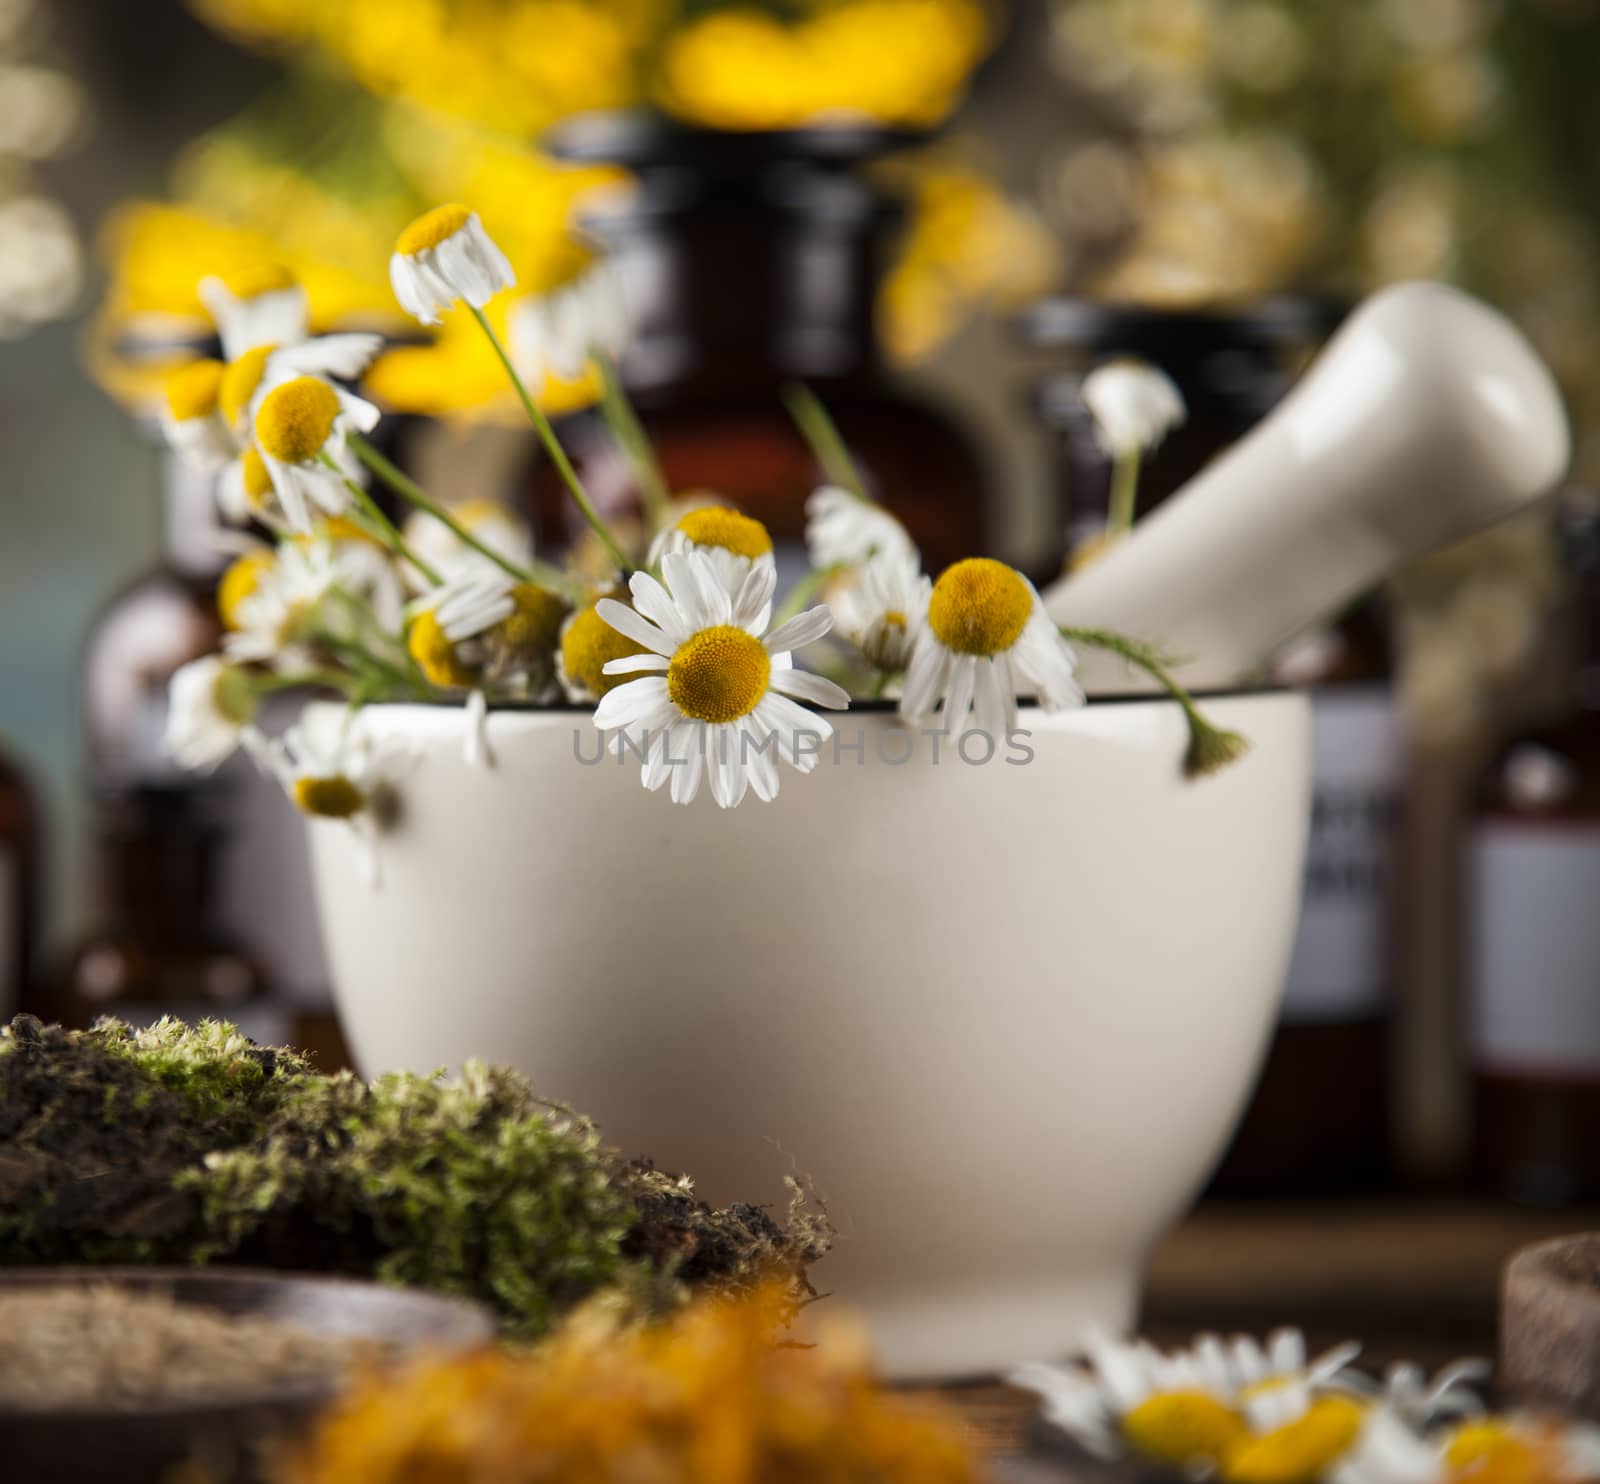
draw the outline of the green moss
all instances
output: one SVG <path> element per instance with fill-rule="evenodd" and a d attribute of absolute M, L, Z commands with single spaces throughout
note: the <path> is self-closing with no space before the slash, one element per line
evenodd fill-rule
<path fill-rule="evenodd" d="M 610 1287 L 634 1306 L 667 1307 L 696 1287 L 739 1288 L 778 1268 L 805 1290 L 805 1266 L 826 1251 L 831 1230 L 799 1199 L 784 1226 L 756 1206 L 711 1209 L 694 1196 L 692 1183 L 627 1160 L 606 1146 L 590 1121 L 537 1099 L 525 1081 L 508 1070 L 469 1064 L 458 1081 L 396 1073 L 373 1082 L 317 1075 L 301 1057 L 253 1045 L 229 1026 L 210 1022 L 192 1030 L 171 1019 L 139 1033 L 110 1020 L 75 1034 L 21 1017 L 0 1035 L 0 1260 L 15 1262 L 132 1261 L 230 1261 L 350 1272 L 477 1297 L 497 1308 L 512 1333 L 535 1337 L 575 1303 Z"/>

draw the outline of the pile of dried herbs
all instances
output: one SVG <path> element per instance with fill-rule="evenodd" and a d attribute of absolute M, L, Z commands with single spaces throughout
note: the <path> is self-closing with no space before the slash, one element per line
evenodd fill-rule
<path fill-rule="evenodd" d="M 510 1334 L 533 1338 L 598 1289 L 616 1290 L 644 1312 L 670 1308 L 691 1290 L 740 1290 L 779 1270 L 799 1296 L 806 1291 L 805 1267 L 825 1252 L 831 1234 L 825 1217 L 805 1208 L 798 1193 L 784 1226 L 758 1206 L 712 1208 L 696 1199 L 690 1182 L 627 1159 L 605 1146 L 589 1121 L 537 1099 L 523 1078 L 507 1070 L 470 1064 L 458 1080 L 395 1073 L 368 1085 L 348 1074 L 324 1077 L 295 1053 L 256 1046 L 227 1024 L 166 1021 L 138 1032 L 109 1019 L 86 1031 L 67 1031 L 21 1015 L 0 1032 L 0 1263 L 226 1262 L 357 1274 L 474 1297 L 496 1309 Z"/>

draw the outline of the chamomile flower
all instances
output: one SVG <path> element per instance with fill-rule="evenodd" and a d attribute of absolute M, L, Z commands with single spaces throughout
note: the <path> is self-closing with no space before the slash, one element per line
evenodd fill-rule
<path fill-rule="evenodd" d="M 170 680 L 168 716 L 164 742 L 167 752 L 185 768 L 208 773 L 234 754 L 254 720 L 258 709 L 258 697 L 247 673 L 216 655 L 208 655 L 181 666 Z"/>
<path fill-rule="evenodd" d="M 225 573 L 219 601 L 230 629 L 223 639 L 224 652 L 233 661 L 271 664 L 283 670 L 303 668 L 311 662 L 310 647 L 321 623 L 324 601 L 345 573 L 330 542 L 320 540 L 305 543 L 285 542 L 268 563 L 254 558 L 249 569 L 238 571 L 231 593 L 228 588 L 230 569 Z"/>
<path fill-rule="evenodd" d="M 1472 1417 L 1425 1436 L 1400 1414 L 1383 1405 L 1376 1409 L 1361 1440 L 1331 1473 L 1331 1484 L 1591 1484 L 1600 1477 L 1600 1430 L 1589 1424 L 1572 1424 L 1535 1416 L 1501 1415 Z"/>
<path fill-rule="evenodd" d="M 351 382 L 365 371 L 382 347 L 382 336 L 351 332 L 281 343 L 271 342 L 251 347 L 228 361 L 221 376 L 218 391 L 219 411 L 226 424 L 242 443 L 247 443 L 261 402 L 273 389 L 297 377 L 308 376 Z M 348 408 L 353 410 L 359 399 L 336 388 Z"/>
<path fill-rule="evenodd" d="M 534 583 L 520 582 L 490 565 L 465 571 L 412 603 L 407 639 L 409 653 L 432 683 L 447 688 L 476 688 L 484 684 L 511 689 L 525 698 L 541 698 L 554 682 L 556 646 L 570 606 L 558 593 Z"/>
<path fill-rule="evenodd" d="M 1224 1342 L 1204 1337 L 1191 1349 L 1164 1354 L 1144 1342 L 1122 1343 L 1094 1333 L 1085 1342 L 1088 1365 L 1020 1367 L 1011 1380 L 1041 1395 L 1044 1417 L 1100 1457 L 1140 1455 L 1234 1484 L 1301 1484 L 1325 1475 L 1358 1446 L 1375 1411 L 1370 1402 L 1334 1390 L 1334 1379 L 1343 1375 L 1352 1351 L 1345 1347 L 1307 1365 L 1299 1335 L 1285 1331 L 1264 1350 L 1249 1341 Z M 1270 1407 L 1252 1404 L 1267 1393 L 1276 1395 Z"/>
<path fill-rule="evenodd" d="M 924 622 L 917 625 L 900 710 L 912 722 L 925 721 L 942 702 L 944 723 L 952 731 L 964 730 L 969 710 L 975 711 L 975 726 L 992 737 L 1003 740 L 1015 725 L 1017 695 L 1033 695 L 1047 712 L 1081 705 L 1085 697 L 1074 676 L 1075 654 L 1048 616 L 1034 586 L 1011 567 L 989 558 L 972 558 L 951 565 L 933 584 Z"/>
<path fill-rule="evenodd" d="M 610 259 L 584 251 L 575 256 L 568 273 L 541 293 L 528 296 L 513 306 L 510 322 L 511 346 L 520 373 L 532 383 L 549 376 L 571 381 L 581 376 L 592 357 L 603 356 L 614 363 L 620 358 L 628 339 L 629 321 L 620 279 Z"/>
<path fill-rule="evenodd" d="M 847 693 L 826 679 L 792 668 L 790 652 L 825 635 L 832 622 L 827 607 L 812 608 L 767 633 L 776 578 L 772 564 L 752 563 L 735 593 L 729 593 L 708 553 L 688 550 L 662 556 L 662 580 L 636 572 L 630 582 L 634 607 L 603 598 L 598 605 L 599 616 L 647 652 L 607 663 L 606 674 L 639 676 L 605 693 L 595 711 L 595 726 L 643 755 L 641 782 L 653 791 L 670 780 L 672 801 L 686 804 L 695 798 L 704 777 L 718 806 L 736 807 L 748 790 L 767 801 L 777 794 L 779 758 L 805 773 L 814 769 L 821 741 L 833 732 L 829 723 L 797 702 L 840 708 L 848 706 Z"/>
<path fill-rule="evenodd" d="M 1353 1342 L 1340 1345 L 1313 1359 L 1308 1359 L 1303 1332 L 1288 1327 L 1274 1332 L 1264 1345 L 1248 1335 L 1225 1340 L 1215 1335 L 1200 1335 L 1189 1352 L 1215 1387 L 1238 1398 L 1256 1429 L 1265 1431 L 1302 1416 L 1313 1397 L 1336 1385 L 1349 1385 L 1353 1373 L 1349 1370 L 1361 1347 Z"/>
<path fill-rule="evenodd" d="M 687 510 L 656 536 L 646 559 L 651 568 L 661 565 L 666 555 L 698 552 L 707 558 L 721 585 L 731 594 L 739 592 L 747 575 L 757 566 L 776 570 L 771 537 L 763 523 L 725 506 L 707 505 Z"/>
<path fill-rule="evenodd" d="M 167 379 L 161 420 L 164 436 L 171 447 L 192 462 L 206 469 L 222 469 L 235 455 L 235 445 L 220 411 L 219 396 L 224 370 L 222 362 L 201 358 L 181 368 Z"/>
<path fill-rule="evenodd" d="M 805 536 L 811 566 L 821 570 L 837 566 L 854 567 L 865 563 L 874 556 L 895 557 L 920 565 L 920 558 L 908 531 L 882 506 L 836 486 L 825 486 L 815 491 L 806 502 L 807 522 Z"/>
<path fill-rule="evenodd" d="M 488 499 L 471 499 L 451 507 L 451 513 L 471 535 L 514 565 L 525 567 L 534 559 L 533 538 L 527 524 L 503 503 Z M 409 548 L 445 579 L 486 569 L 501 570 L 481 554 L 460 540 L 447 526 L 426 512 L 416 509 L 406 518 L 402 533 Z M 420 591 L 427 587 L 427 579 L 408 567 L 408 577 Z"/>
<path fill-rule="evenodd" d="M 405 310 L 426 325 L 439 325 L 443 311 L 462 301 L 480 310 L 500 291 L 515 285 L 515 275 L 507 258 L 485 231 L 477 214 L 466 207 L 454 204 L 438 207 L 414 221 L 400 235 L 390 262 L 390 279 L 396 297 Z"/>
<path fill-rule="evenodd" d="M 566 698 L 574 702 L 596 702 L 610 690 L 629 681 L 627 674 L 608 674 L 606 668 L 612 661 L 647 653 L 643 646 L 611 626 L 599 613 L 597 605 L 600 597 L 626 603 L 628 590 L 619 586 L 600 593 L 596 601 L 575 609 L 561 625 L 557 655 L 557 676 Z"/>
<path fill-rule="evenodd" d="M 397 740 L 376 741 L 359 715 L 351 716 L 331 746 L 314 737 L 304 726 L 294 726 L 281 738 L 247 737 L 247 745 L 263 769 L 276 777 L 295 806 L 308 816 L 348 823 L 362 841 L 365 871 L 370 885 L 378 885 L 376 839 L 388 792 L 415 760 L 411 749 Z"/>
<path fill-rule="evenodd" d="M 1177 386 L 1162 370 L 1148 363 L 1130 358 L 1111 361 L 1093 370 L 1082 382 L 1081 397 L 1092 418 L 1097 441 L 1107 458 L 1120 459 L 1153 451 L 1172 429 L 1184 422 L 1188 412 Z"/>
<path fill-rule="evenodd" d="M 1591 1424 L 1567 1424 L 1534 1416 L 1498 1415 L 1463 1420 L 1437 1440 L 1450 1484 L 1467 1484 L 1473 1480 L 1506 1480 L 1535 1481 L 1539 1484 L 1585 1484 L 1600 1478 L 1600 1429 Z"/>
<path fill-rule="evenodd" d="M 216 601 L 219 616 L 226 630 L 236 630 L 243 626 L 240 616 L 241 605 L 258 591 L 265 580 L 269 580 L 276 563 L 276 549 L 265 542 L 251 540 L 245 549 L 235 556 L 218 581 Z"/>
<path fill-rule="evenodd" d="M 214 276 L 203 279 L 198 286 L 198 295 L 217 326 L 225 359 L 231 360 L 259 346 L 289 344 L 305 340 L 309 331 L 309 302 L 306 292 L 289 271 L 279 265 L 265 264 L 236 273 L 227 279 Z"/>
<path fill-rule="evenodd" d="M 314 508 L 328 515 L 342 514 L 351 503 L 348 482 L 351 464 L 347 441 L 349 431 L 369 432 L 380 419 L 377 408 L 357 397 L 340 391 L 319 376 L 301 375 L 278 386 L 265 395 L 254 418 L 254 433 L 264 466 L 291 530 L 311 534 Z M 331 468 L 323 460 L 325 456 L 336 466 Z"/>
<path fill-rule="evenodd" d="M 1084 1337 L 1087 1364 L 1062 1366 L 1031 1364 L 1017 1368 L 1009 1378 L 1013 1384 L 1040 1395 L 1044 1420 L 1062 1429 L 1098 1458 L 1117 1458 L 1131 1450 L 1147 1452 L 1170 1463 L 1189 1465 L 1217 1458 L 1246 1435 L 1247 1427 L 1228 1390 L 1202 1371 L 1198 1361 L 1181 1353 L 1166 1355 L 1144 1341 L 1118 1342 L 1097 1331 Z"/>
<path fill-rule="evenodd" d="M 890 675 L 904 671 L 910 662 L 918 626 L 926 619 L 932 592 L 932 581 L 921 573 L 916 557 L 896 552 L 871 558 L 853 574 L 853 579 L 841 587 L 832 599 L 837 631 L 856 647 L 873 668 Z"/>

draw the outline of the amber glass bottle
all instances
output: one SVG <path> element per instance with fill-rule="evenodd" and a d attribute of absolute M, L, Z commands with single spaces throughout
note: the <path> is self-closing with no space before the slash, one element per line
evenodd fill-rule
<path fill-rule="evenodd" d="M 1600 509 L 1592 504 L 1567 514 L 1563 533 L 1571 570 L 1576 647 L 1567 714 L 1506 742 L 1480 780 L 1468 839 L 1466 893 L 1468 930 L 1463 961 L 1469 989 L 1469 1049 L 1475 1084 L 1475 1164 L 1486 1186 L 1521 1203 L 1557 1205 L 1600 1198 L 1600 893 Z"/>
<path fill-rule="evenodd" d="M 164 751 L 168 684 L 178 667 L 217 648 L 222 633 L 214 602 L 215 583 L 228 558 L 220 544 L 211 479 L 171 453 L 162 454 L 163 558 L 109 601 L 91 629 L 83 661 L 83 711 L 86 733 L 95 882 L 92 926 L 71 953 L 40 1015 L 80 1025 L 103 1013 L 144 1024 L 162 1014 L 226 1016 L 282 1042 L 289 1028 L 281 1017 L 269 1015 L 265 978 L 239 939 L 223 925 L 221 858 L 228 827 L 229 782 L 221 777 L 200 779 L 186 774 Z"/>
<path fill-rule="evenodd" d="M 1283 1196 L 1371 1186 L 1381 1180 L 1387 1164 L 1386 1072 L 1389 880 L 1401 762 L 1389 684 L 1387 637 L 1381 607 L 1369 601 L 1326 629 L 1301 639 L 1279 658 L 1274 679 L 1313 688 L 1314 814 L 1300 923 L 1279 1023 L 1249 1109 L 1212 1184 L 1214 1195 Z M 1039 305 L 1024 319 L 1023 334 L 1032 345 L 1065 354 L 1073 363 L 1042 381 L 1037 406 L 1056 439 L 1064 558 L 1104 527 L 1111 475 L 1081 396 L 1082 379 L 1094 365 L 1123 354 L 1150 360 L 1171 375 L 1184 396 L 1189 416 L 1145 463 L 1139 487 L 1139 514 L 1152 510 L 1270 411 L 1291 385 L 1295 364 L 1336 326 L 1339 306 L 1315 299 L 1284 299 L 1234 311 L 1178 313 L 1065 299 Z"/>
<path fill-rule="evenodd" d="M 619 266 L 633 331 L 622 373 L 674 491 L 715 491 L 763 521 L 773 533 L 783 576 L 801 559 L 805 500 L 821 473 L 782 405 L 785 382 L 804 381 L 822 398 L 875 493 L 908 525 L 931 570 L 984 549 L 989 532 L 981 466 L 972 445 L 947 416 L 905 393 L 887 373 L 874 328 L 876 296 L 899 209 L 862 172 L 861 165 L 916 138 L 863 127 L 734 134 L 674 125 L 648 115 L 618 114 L 583 117 L 559 128 L 547 143 L 561 158 L 626 165 L 636 177 L 637 189 L 623 209 L 595 214 L 587 224 Z M 597 503 L 608 517 L 628 517 L 639 503 L 628 469 L 592 412 L 564 420 L 561 431 Z M 578 513 L 547 470 L 535 482 L 533 518 L 541 550 L 560 551 L 580 529 Z"/>
<path fill-rule="evenodd" d="M 41 831 L 35 795 L 19 764 L 0 750 L 0 1023 L 32 1003 L 31 986 L 41 875 Z"/>

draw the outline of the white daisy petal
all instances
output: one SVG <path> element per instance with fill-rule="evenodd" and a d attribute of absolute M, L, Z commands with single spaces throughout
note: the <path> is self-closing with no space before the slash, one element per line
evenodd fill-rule
<path fill-rule="evenodd" d="M 977 729 L 994 741 L 998 750 L 1015 726 L 1015 696 L 1009 685 L 1009 667 L 1000 662 L 980 659 L 976 665 L 975 718 Z"/>
<path fill-rule="evenodd" d="M 637 726 L 643 719 L 656 713 L 664 703 L 669 705 L 667 681 L 654 677 L 646 677 L 611 688 L 601 699 L 594 714 L 594 724 L 600 731 Z"/>
<path fill-rule="evenodd" d="M 664 672 L 668 669 L 670 662 L 665 656 L 653 654 L 626 656 L 607 661 L 603 668 L 603 674 L 624 674 L 646 672 Z"/>
<path fill-rule="evenodd" d="M 678 646 L 656 625 L 651 623 L 639 613 L 616 600 L 602 598 L 596 605 L 596 612 L 605 622 L 620 633 L 658 654 L 670 656 Z"/>
<path fill-rule="evenodd" d="M 952 665 L 949 684 L 945 697 L 942 715 L 944 724 L 953 736 L 959 736 L 968 729 L 970 709 L 976 685 L 977 668 L 980 661 L 976 656 L 963 654 L 956 657 Z"/>
<path fill-rule="evenodd" d="M 1097 440 L 1106 456 L 1116 459 L 1147 452 L 1160 443 L 1167 433 L 1186 419 L 1186 407 L 1174 382 L 1156 366 L 1132 359 L 1120 359 L 1100 366 L 1083 379 L 1080 395 L 1094 422 Z"/>
<path fill-rule="evenodd" d="M 819 605 L 790 619 L 767 636 L 764 642 L 770 652 L 789 652 L 802 648 L 826 635 L 832 627 L 833 617 L 831 610 L 825 605 Z"/>
<path fill-rule="evenodd" d="M 675 648 L 685 640 L 693 630 L 684 620 L 677 605 L 660 582 L 646 572 L 635 572 L 630 581 L 630 590 L 636 611 L 656 625 Z"/>
<path fill-rule="evenodd" d="M 752 565 L 742 582 L 733 605 L 732 620 L 735 625 L 755 634 L 764 633 L 770 620 L 770 608 L 776 585 L 776 565 L 757 563 Z M 773 649 L 769 636 L 768 649 Z"/>
<path fill-rule="evenodd" d="M 849 702 L 849 694 L 834 682 L 814 673 L 800 670 L 774 671 L 771 680 L 772 690 L 796 699 L 837 709 L 847 709 Z"/>

